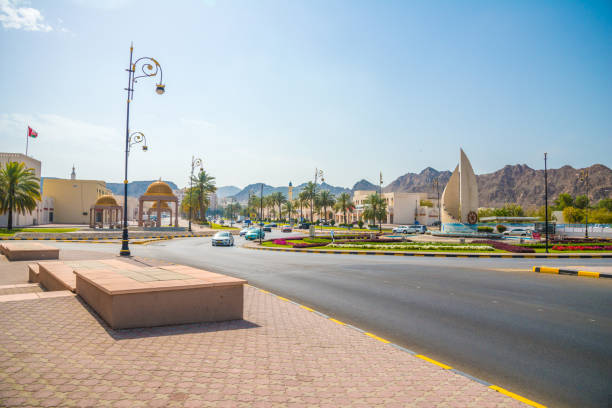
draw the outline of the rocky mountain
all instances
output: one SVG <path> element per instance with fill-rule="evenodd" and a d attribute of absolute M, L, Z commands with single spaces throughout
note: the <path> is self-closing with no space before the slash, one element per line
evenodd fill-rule
<path fill-rule="evenodd" d="M 542 206 L 544 202 L 544 170 L 535 170 L 524 164 L 507 165 L 493 173 L 477 175 L 477 179 L 479 194 L 479 206 L 484 207 L 500 207 L 507 203 L 515 203 L 527 208 Z M 450 171 L 438 171 L 429 167 L 418 173 L 408 173 L 398 178 L 382 190 L 386 192 L 429 192 L 432 196 L 436 193 L 430 181 L 439 176 L 441 194 L 451 175 Z M 564 166 L 558 169 L 548 169 L 549 204 L 561 193 L 569 193 L 573 195 L 580 195 L 585 193 L 585 185 L 577 180 L 577 175 L 582 169 L 575 169 L 570 166 Z M 596 202 L 603 198 L 612 197 L 612 169 L 600 164 L 596 164 L 587 168 L 589 172 L 589 196 L 592 202 Z"/>
<path fill-rule="evenodd" d="M 241 189 L 235 186 L 223 186 L 217 188 L 217 197 L 219 198 L 223 198 L 235 195 L 241 191 Z"/>
<path fill-rule="evenodd" d="M 139 197 L 146 192 L 147 187 L 156 180 L 151 180 L 147 181 L 134 181 L 128 183 L 128 196 Z M 123 196 L 123 183 L 106 183 L 107 188 L 109 188 L 115 196 Z M 163 180 L 174 190 L 178 190 L 178 188 L 174 182 Z"/>
<path fill-rule="evenodd" d="M 525 208 L 544 205 L 544 170 L 535 170 L 524 164 L 522 165 L 508 165 L 493 173 L 478 175 L 479 200 L 482 207 L 498 207 L 508 203 L 516 203 L 521 205 Z M 549 203 L 561 193 L 568 193 L 575 196 L 585 194 L 585 184 L 577 179 L 577 175 L 582 169 L 576 169 L 567 165 L 557 169 L 548 169 L 548 185 Z M 596 164 L 587 168 L 589 175 L 589 197 L 592 202 L 596 202 L 603 198 L 612 198 L 612 169 L 600 164 Z"/>
<path fill-rule="evenodd" d="M 363 190 L 367 191 L 372 190 L 376 190 L 380 187 L 364 179 L 361 179 L 361 180 L 355 183 L 352 189 L 353 192 L 359 190 Z"/>
<path fill-rule="evenodd" d="M 255 183 L 247 186 L 238 193 L 232 196 L 235 200 L 241 203 L 245 203 L 248 201 L 249 193 L 257 195 L 260 195 L 262 183 Z M 330 185 L 326 183 L 318 184 L 318 189 L 322 189 L 329 190 L 332 194 L 337 195 L 341 194 L 343 192 L 351 193 L 352 191 L 347 188 Z M 263 196 L 265 196 L 275 192 L 281 192 L 286 196 L 288 196 L 288 186 L 275 187 L 263 183 Z M 303 183 L 293 187 L 293 197 L 295 198 L 299 193 L 308 183 Z"/>

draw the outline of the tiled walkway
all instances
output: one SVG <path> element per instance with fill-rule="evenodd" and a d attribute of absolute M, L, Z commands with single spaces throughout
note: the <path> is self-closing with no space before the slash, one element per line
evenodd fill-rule
<path fill-rule="evenodd" d="M 159 328 L 112 331 L 74 296 L 17 301 L 0 303 L 0 405 L 24 406 L 215 407 L 325 406 L 330 407 L 519 407 L 523 404 L 466 378 L 444 370 L 358 332 L 251 287 L 245 287 L 245 320 L 228 322 L 185 325 Z"/>

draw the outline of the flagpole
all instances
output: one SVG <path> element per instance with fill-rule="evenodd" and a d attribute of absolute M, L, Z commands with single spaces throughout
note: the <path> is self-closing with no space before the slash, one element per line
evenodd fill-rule
<path fill-rule="evenodd" d="M 26 135 L 26 156 L 28 156 L 28 152 L 29 138 L 29 132 L 27 132 Z"/>

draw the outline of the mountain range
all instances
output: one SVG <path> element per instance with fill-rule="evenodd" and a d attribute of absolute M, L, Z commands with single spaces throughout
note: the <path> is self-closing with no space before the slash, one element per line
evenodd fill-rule
<path fill-rule="evenodd" d="M 147 181 L 134 181 L 128 183 L 128 196 L 132 196 L 139 197 L 146 192 L 147 187 L 152 183 L 158 180 L 151 180 Z M 106 183 L 106 187 L 110 189 L 115 196 L 123 196 L 124 183 Z M 170 181 L 163 180 L 174 190 L 177 190 L 178 188 L 176 184 Z"/>

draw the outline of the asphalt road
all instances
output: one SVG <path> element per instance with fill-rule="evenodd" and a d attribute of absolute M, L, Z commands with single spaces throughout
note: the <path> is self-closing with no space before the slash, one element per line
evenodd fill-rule
<path fill-rule="evenodd" d="M 527 271 L 534 265 L 611 265 L 610 260 L 567 259 L 563 260 L 418 258 L 286 253 L 249 250 L 238 246 L 244 241 L 238 238 L 234 248 L 211 247 L 210 238 L 165 241 L 145 246 L 131 245 L 133 255 L 164 259 L 247 279 L 252 284 L 296 301 L 483 379 L 546 405 L 564 407 L 609 407 L 612 402 L 612 280 L 540 274 Z M 116 245 L 56 243 L 60 247 L 119 252 Z"/>

